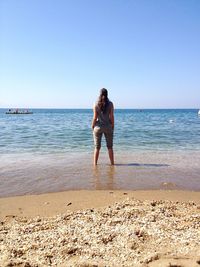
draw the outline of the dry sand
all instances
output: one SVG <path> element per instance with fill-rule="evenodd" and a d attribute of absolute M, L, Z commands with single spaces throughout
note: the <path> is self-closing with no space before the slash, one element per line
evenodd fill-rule
<path fill-rule="evenodd" d="M 200 266 L 200 192 L 176 191 L 84 191 L 72 191 L 40 195 L 0 198 L 0 266 L 102 266 L 175 266 Z"/>

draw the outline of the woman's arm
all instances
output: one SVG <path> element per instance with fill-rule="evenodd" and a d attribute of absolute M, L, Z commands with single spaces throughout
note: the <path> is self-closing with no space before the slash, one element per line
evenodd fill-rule
<path fill-rule="evenodd" d="M 94 129 L 97 118 L 97 113 L 95 105 L 94 104 L 93 111 L 93 116 L 92 125 L 92 129 Z"/>
<path fill-rule="evenodd" d="M 109 116 L 110 118 L 111 123 L 113 131 L 114 129 L 114 108 L 113 104 L 112 104 Z"/>

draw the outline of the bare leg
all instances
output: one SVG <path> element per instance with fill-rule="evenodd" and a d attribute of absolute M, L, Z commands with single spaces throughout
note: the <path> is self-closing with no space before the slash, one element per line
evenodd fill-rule
<path fill-rule="evenodd" d="M 98 160 L 99 156 L 100 149 L 95 148 L 94 153 L 94 165 L 97 165 Z"/>
<path fill-rule="evenodd" d="M 113 149 L 108 149 L 108 152 L 110 160 L 111 165 L 114 165 L 114 156 Z"/>

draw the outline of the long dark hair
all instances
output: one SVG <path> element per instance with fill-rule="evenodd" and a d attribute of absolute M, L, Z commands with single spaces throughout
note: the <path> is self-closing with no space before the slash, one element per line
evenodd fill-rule
<path fill-rule="evenodd" d="M 107 89 L 103 88 L 100 90 L 99 100 L 98 98 L 98 103 L 97 103 L 100 110 L 104 113 L 106 112 L 109 102 L 108 96 L 108 92 Z"/>

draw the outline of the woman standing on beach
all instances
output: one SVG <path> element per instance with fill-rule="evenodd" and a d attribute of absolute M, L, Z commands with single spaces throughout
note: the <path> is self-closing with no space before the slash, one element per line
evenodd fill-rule
<path fill-rule="evenodd" d="M 105 138 L 111 165 L 114 165 L 113 141 L 114 121 L 114 108 L 113 104 L 108 98 L 108 91 L 104 88 L 103 87 L 100 91 L 100 95 L 98 100 L 95 104 L 93 108 L 93 116 L 92 125 L 94 140 L 95 147 L 94 154 L 94 165 L 97 165 L 101 144 L 102 135 L 104 134 Z"/>

